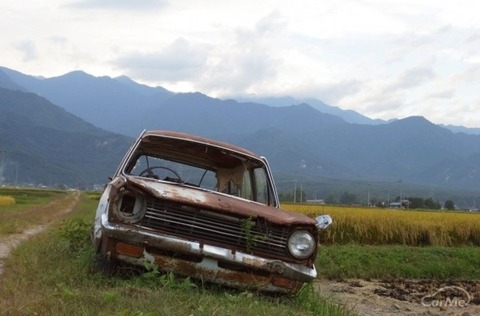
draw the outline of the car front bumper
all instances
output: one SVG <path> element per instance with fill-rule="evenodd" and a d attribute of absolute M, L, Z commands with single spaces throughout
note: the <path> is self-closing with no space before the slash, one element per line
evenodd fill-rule
<path fill-rule="evenodd" d="M 285 262 L 277 259 L 269 259 L 221 247 L 188 240 L 129 225 L 109 222 L 106 214 L 102 214 L 101 222 L 102 253 L 110 258 L 145 267 L 157 267 L 159 271 L 171 272 L 181 275 L 188 276 L 209 282 L 240 288 L 253 288 L 270 292 L 278 292 L 289 293 L 298 291 L 304 283 L 313 280 L 317 275 L 315 266 L 309 267 L 303 265 Z"/>

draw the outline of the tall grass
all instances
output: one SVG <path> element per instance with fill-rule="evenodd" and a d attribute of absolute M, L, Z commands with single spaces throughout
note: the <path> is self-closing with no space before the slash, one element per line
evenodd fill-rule
<path fill-rule="evenodd" d="M 16 204 L 15 203 L 15 198 L 11 196 L 0 196 L 0 207 L 12 205 Z"/>
<path fill-rule="evenodd" d="M 42 225 L 52 221 L 59 210 L 65 209 L 68 205 L 72 203 L 72 198 L 75 193 L 73 192 L 51 190 L 29 189 L 12 189 L 0 188 L 0 194 L 7 194 L 15 200 L 15 204 L 4 205 L 0 205 L 0 236 L 9 234 L 20 233 L 27 228 L 36 225 Z"/>
<path fill-rule="evenodd" d="M 354 243 L 370 245 L 391 245 L 428 246 L 480 246 L 480 214 L 459 212 L 446 212 L 418 211 L 390 209 L 310 205 L 304 204 L 282 204 L 284 209 L 305 214 L 311 217 L 326 213 L 332 216 L 334 223 L 330 228 L 321 233 L 321 241 L 328 244 L 345 244 Z"/>

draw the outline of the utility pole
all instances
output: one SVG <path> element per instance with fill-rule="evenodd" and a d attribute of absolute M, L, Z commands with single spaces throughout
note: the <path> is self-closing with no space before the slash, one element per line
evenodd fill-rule
<path fill-rule="evenodd" d="M 296 184 L 297 184 L 295 180 L 294 189 L 294 194 L 293 199 L 294 197 L 294 203 L 296 203 L 296 198 L 297 188 Z"/>
<path fill-rule="evenodd" d="M 370 190 L 368 187 L 367 196 L 367 207 L 370 207 Z"/>
<path fill-rule="evenodd" d="M 5 150 L 0 150 L 0 184 L 3 184 L 4 180 L 3 175 L 4 167 L 6 152 Z"/>
<path fill-rule="evenodd" d="M 301 184 L 300 191 L 300 203 L 303 203 L 303 184 Z"/>
<path fill-rule="evenodd" d="M 19 163 L 17 163 L 19 162 L 15 163 L 16 167 L 15 178 L 15 187 L 19 186 L 18 185 L 18 175 Z"/>

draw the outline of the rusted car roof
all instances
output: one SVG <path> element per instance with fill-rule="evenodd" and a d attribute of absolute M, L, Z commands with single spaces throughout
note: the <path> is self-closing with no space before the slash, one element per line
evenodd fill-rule
<path fill-rule="evenodd" d="M 155 136 L 172 138 L 177 139 L 182 139 L 188 141 L 193 141 L 210 145 L 222 147 L 231 151 L 240 153 L 254 158 L 259 159 L 260 157 L 254 153 L 241 147 L 237 146 L 224 142 L 186 133 L 170 131 L 160 130 L 151 130 L 145 132 L 142 137 L 149 136 Z"/>

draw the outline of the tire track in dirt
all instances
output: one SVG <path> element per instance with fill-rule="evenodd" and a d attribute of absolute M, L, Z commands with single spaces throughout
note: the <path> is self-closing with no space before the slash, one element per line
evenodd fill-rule
<path fill-rule="evenodd" d="M 42 232 L 49 226 L 51 222 L 49 224 L 45 224 L 33 226 L 25 230 L 19 234 L 12 234 L 0 239 L 0 277 L 3 273 L 3 263 L 6 258 L 10 255 L 11 251 L 20 245 L 24 241 Z M 79 201 L 80 195 L 80 191 L 76 191 L 73 197 L 71 203 L 67 207 L 60 210 L 55 215 L 63 215 L 68 213 L 72 211 Z"/>

